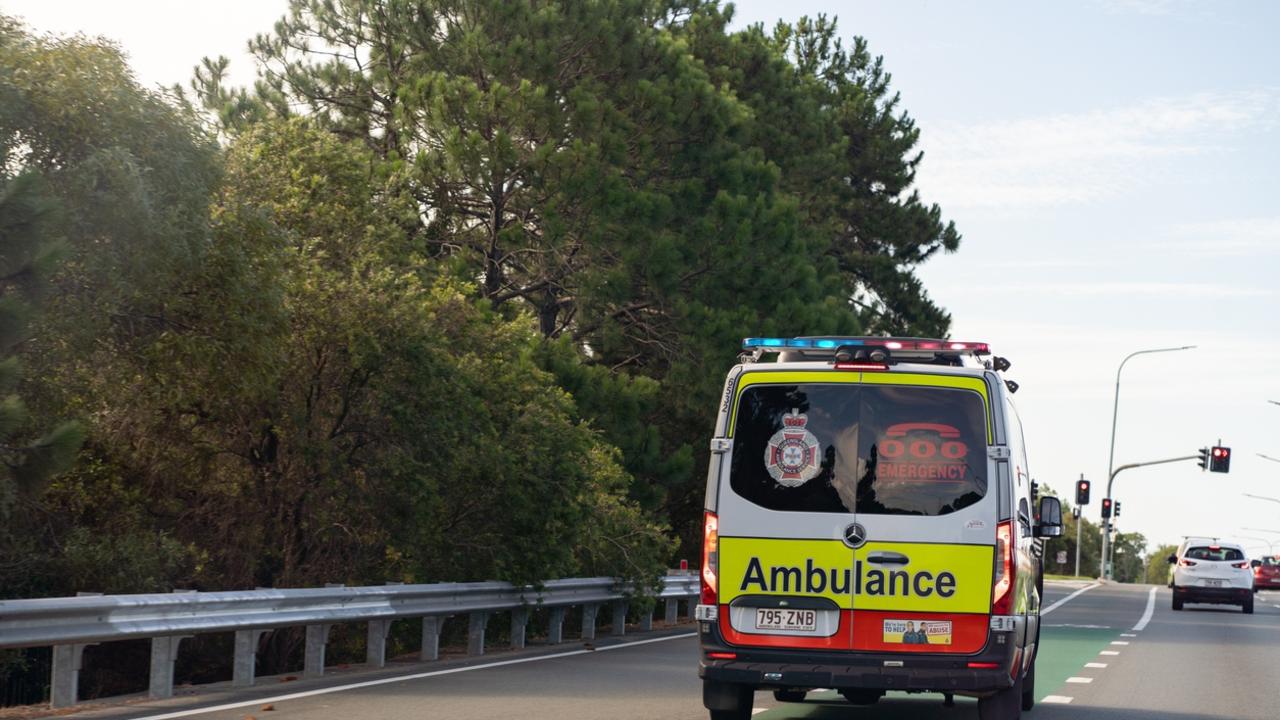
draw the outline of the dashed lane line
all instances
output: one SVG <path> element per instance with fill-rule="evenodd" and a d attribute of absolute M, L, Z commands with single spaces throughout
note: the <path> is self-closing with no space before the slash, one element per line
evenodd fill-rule
<path fill-rule="evenodd" d="M 1074 698 L 1057 695 L 1050 695 L 1045 697 L 1041 701 L 1042 703 L 1051 704 L 1070 704 Z"/>
<path fill-rule="evenodd" d="M 1110 644 L 1114 646 L 1126 646 L 1130 644 L 1129 641 L 1112 641 Z"/>
<path fill-rule="evenodd" d="M 1075 676 L 1073 677 L 1069 677 L 1066 681 L 1067 683 L 1082 684 L 1087 684 L 1093 681 L 1093 677 L 1085 677 Z"/>
<path fill-rule="evenodd" d="M 1106 656 L 1116 656 L 1120 655 L 1120 652 L 1116 651 L 1104 650 L 1098 654 Z"/>
<path fill-rule="evenodd" d="M 1091 663 L 1086 663 L 1084 667 L 1088 668 L 1099 669 L 1104 669 L 1109 666 L 1105 663 L 1089 662 Z"/>

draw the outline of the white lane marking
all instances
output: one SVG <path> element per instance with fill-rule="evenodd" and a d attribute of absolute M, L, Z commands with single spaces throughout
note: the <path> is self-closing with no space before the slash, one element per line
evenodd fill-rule
<path fill-rule="evenodd" d="M 1109 666 L 1105 663 L 1090 662 L 1084 665 L 1085 668 L 1100 669 L 1104 669 Z"/>
<path fill-rule="evenodd" d="M 1117 651 L 1107 651 L 1105 650 L 1100 652 L 1101 655 L 1108 656 L 1117 656 L 1121 653 Z"/>
<path fill-rule="evenodd" d="M 1120 637 L 1126 637 L 1133 638 L 1139 636 L 1135 633 L 1121 633 Z"/>
<path fill-rule="evenodd" d="M 1110 644 L 1114 646 L 1126 646 L 1130 644 L 1128 641 L 1112 641 Z"/>
<path fill-rule="evenodd" d="M 350 690 L 396 683 L 426 678 L 491 668 L 594 653 L 678 639 L 696 637 L 698 633 L 686 633 L 599 647 L 592 650 L 578 650 L 526 658 L 522 658 L 374 680 L 271 697 L 143 717 L 136 720 L 165 720 L 271 703 L 275 703 Z"/>
<path fill-rule="evenodd" d="M 766 712 L 770 709 L 767 708 L 754 708 L 751 713 L 753 716 L 761 713 Z"/>
<path fill-rule="evenodd" d="M 1064 696 L 1054 695 L 1050 695 L 1043 698 L 1040 702 L 1047 704 L 1068 704 L 1072 702 L 1073 698 Z"/>
<path fill-rule="evenodd" d="M 1068 683 L 1084 684 L 1091 683 L 1094 679 L 1090 677 L 1080 677 L 1070 677 L 1065 681 Z"/>
<path fill-rule="evenodd" d="M 1041 610 L 1041 616 L 1047 615 L 1066 603 L 1083 593 L 1094 588 L 1099 587 L 1102 583 L 1094 583 L 1078 590 L 1052 604 L 1048 607 Z"/>
<path fill-rule="evenodd" d="M 1132 632 L 1142 632 L 1150 621 L 1154 613 L 1155 601 L 1158 588 L 1152 587 L 1149 593 L 1147 604 L 1144 613 L 1138 623 L 1132 628 Z"/>

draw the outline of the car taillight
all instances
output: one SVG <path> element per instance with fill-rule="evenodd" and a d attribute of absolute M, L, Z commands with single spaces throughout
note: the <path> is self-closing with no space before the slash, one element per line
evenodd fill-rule
<path fill-rule="evenodd" d="M 707 511 L 704 517 L 704 542 L 702 559 L 700 603 L 706 605 L 717 605 L 718 575 L 718 519 L 715 513 Z"/>
<path fill-rule="evenodd" d="M 1193 561 L 1185 559 L 1180 559 L 1178 562 L 1179 566 L 1187 567 L 1194 566 L 1198 563 Z"/>
<path fill-rule="evenodd" d="M 993 588 L 992 613 L 996 615 L 1008 615 L 1011 611 L 1013 596 L 1013 557 L 1012 536 L 1013 532 L 1012 521 L 1006 521 L 998 524 L 996 532 L 997 539 L 996 548 L 996 578 Z"/>
<path fill-rule="evenodd" d="M 1240 563 L 1232 563 L 1232 568 L 1242 569 L 1250 567 L 1248 562 L 1242 562 Z"/>

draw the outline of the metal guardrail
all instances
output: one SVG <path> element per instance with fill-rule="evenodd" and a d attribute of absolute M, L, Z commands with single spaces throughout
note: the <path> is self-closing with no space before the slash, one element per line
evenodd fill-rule
<path fill-rule="evenodd" d="M 468 616 L 468 654 L 483 655 L 485 630 L 492 613 L 510 612 L 512 648 L 523 648 L 531 610 L 549 608 L 548 643 L 562 643 L 565 614 L 570 607 L 582 606 L 582 639 L 594 639 L 598 609 L 607 603 L 612 606 L 611 634 L 622 635 L 633 589 L 612 578 L 550 580 L 538 588 L 493 582 L 371 586 L 212 592 L 177 592 L 170 594 L 101 595 L 0 601 L 0 649 L 53 646 L 51 706 L 66 707 L 76 703 L 84 647 L 103 642 L 148 638 L 152 640 L 149 696 L 162 699 L 173 696 L 174 665 L 181 640 L 200 633 L 235 632 L 232 686 L 243 687 L 254 685 L 256 652 L 261 635 L 279 628 L 305 626 L 304 676 L 322 676 L 329 631 L 334 623 L 367 622 L 366 662 L 373 667 L 385 667 L 386 641 L 393 620 L 408 618 L 423 618 L 421 660 L 438 660 L 440 635 L 447 617 Z M 665 619 L 670 624 L 678 620 L 679 600 L 685 600 L 691 617 L 700 587 L 696 575 L 664 576 L 656 599 L 665 601 Z M 652 610 L 639 621 L 642 631 L 652 628 Z"/>

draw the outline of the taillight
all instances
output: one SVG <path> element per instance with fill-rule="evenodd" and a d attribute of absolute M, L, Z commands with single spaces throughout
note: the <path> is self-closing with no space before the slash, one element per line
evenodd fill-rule
<path fill-rule="evenodd" d="M 1179 566 L 1187 567 L 1194 566 L 1198 563 L 1193 561 L 1185 559 L 1180 559 L 1178 562 Z"/>
<path fill-rule="evenodd" d="M 1012 521 L 1005 521 L 998 524 L 996 532 L 996 577 L 993 589 L 992 602 L 993 606 L 992 613 L 996 615 L 1010 615 L 1013 597 L 1013 553 L 1012 536 L 1013 532 Z"/>
<path fill-rule="evenodd" d="M 1242 562 L 1240 563 L 1232 563 L 1232 568 L 1243 569 L 1249 567 L 1249 562 Z"/>
<path fill-rule="evenodd" d="M 700 602 L 704 605 L 717 605 L 718 575 L 718 519 L 715 513 L 707 511 L 704 517 L 704 540 L 702 560 Z"/>

